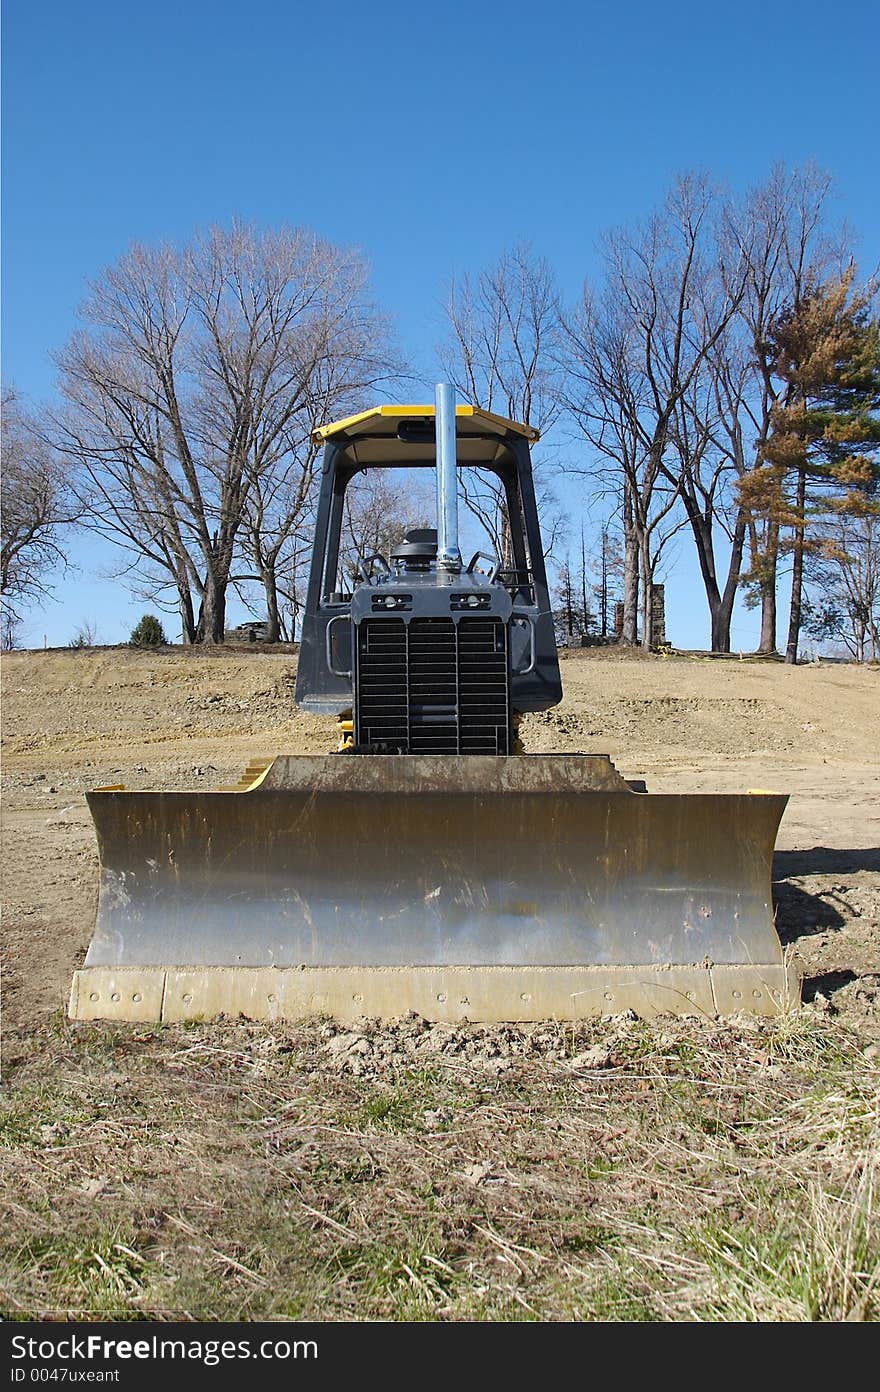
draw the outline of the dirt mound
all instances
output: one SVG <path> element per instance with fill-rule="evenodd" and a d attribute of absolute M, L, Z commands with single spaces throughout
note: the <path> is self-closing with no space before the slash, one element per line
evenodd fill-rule
<path fill-rule="evenodd" d="M 751 697 L 668 696 L 610 699 L 595 703 L 587 717 L 563 708 L 528 716 L 521 733 L 529 751 L 544 752 L 571 750 L 573 742 L 582 749 L 629 746 L 661 745 L 670 750 L 699 751 L 720 754 L 791 750 L 796 744 L 783 713 L 773 702 Z"/>

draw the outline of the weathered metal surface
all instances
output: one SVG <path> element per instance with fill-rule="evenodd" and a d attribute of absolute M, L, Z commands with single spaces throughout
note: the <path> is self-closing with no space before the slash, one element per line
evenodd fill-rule
<path fill-rule="evenodd" d="M 72 1018 L 179 1021 L 225 1015 L 269 1020 L 328 1014 L 346 1022 L 368 1017 L 390 1018 L 412 1009 L 430 1021 L 527 1022 L 552 1018 L 568 1020 L 618 1014 L 630 1008 L 645 1018 L 659 1014 L 712 1015 L 743 1011 L 769 1017 L 783 1013 L 799 999 L 799 979 L 790 965 L 768 964 L 745 966 L 597 967 L 403 967 L 271 968 L 209 967 L 184 969 L 156 967 L 126 968 L 86 967 L 75 974 L 70 1004 Z"/>
<path fill-rule="evenodd" d="M 651 967 L 732 964 L 776 971 L 779 992 L 782 955 L 771 915 L 770 868 L 776 832 L 787 798 L 775 795 L 645 795 L 631 792 L 607 759 L 593 756 L 544 755 L 500 757 L 289 756 L 276 759 L 252 792 L 95 792 L 88 798 L 100 842 L 101 876 L 98 918 L 86 968 L 246 968 Z M 418 1007 L 402 998 L 392 1013 Z"/>

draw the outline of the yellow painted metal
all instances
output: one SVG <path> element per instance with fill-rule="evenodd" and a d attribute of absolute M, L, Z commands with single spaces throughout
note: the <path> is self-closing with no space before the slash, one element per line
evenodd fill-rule
<path fill-rule="evenodd" d="M 611 965 L 515 967 L 511 966 L 335 967 L 86 967 L 74 973 L 68 1015 L 77 1020 L 105 1019 L 172 1022 L 225 1016 L 272 1020 L 328 1015 L 350 1023 L 366 1017 L 393 1018 L 410 1008 L 431 1021 L 532 1022 L 549 1018 L 577 1020 L 634 1010 L 644 1018 L 664 1014 L 711 1017 L 741 1012 L 773 1018 L 797 1009 L 801 982 L 796 965 L 788 961 L 774 964 L 728 966 L 715 964 L 652 966 Z"/>
<path fill-rule="evenodd" d="M 259 787 L 266 775 L 274 760 L 270 758 L 257 758 L 251 760 L 242 776 L 236 784 L 223 786 L 218 791 L 223 792 L 246 793 Z"/>
<path fill-rule="evenodd" d="M 250 761 L 238 782 L 234 784 L 221 786 L 215 791 L 222 792 L 246 793 L 259 787 L 273 762 L 273 758 L 255 758 Z M 102 785 L 92 790 L 97 793 L 113 793 L 126 791 L 126 784 Z"/>
<path fill-rule="evenodd" d="M 434 404 L 414 405 L 382 405 L 315 428 L 312 433 L 312 439 L 319 443 L 337 434 L 356 434 L 358 427 L 370 422 L 383 419 L 398 420 L 417 418 L 434 418 L 435 409 Z M 510 429 L 534 442 L 539 439 L 539 431 L 530 425 L 513 421 L 469 404 L 458 404 L 456 408 L 456 418 L 473 418 L 482 425 L 492 428 L 492 433 L 502 435 Z"/>

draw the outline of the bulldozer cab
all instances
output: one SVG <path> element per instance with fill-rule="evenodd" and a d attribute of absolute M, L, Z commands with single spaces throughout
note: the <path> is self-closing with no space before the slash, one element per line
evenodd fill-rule
<path fill-rule="evenodd" d="M 438 566 L 437 529 L 414 526 L 389 554 L 359 555 L 356 567 L 345 567 L 343 530 L 348 492 L 358 476 L 373 470 L 424 471 L 430 479 L 437 464 L 435 406 L 390 406 L 389 404 L 319 429 L 314 434 L 325 443 L 313 554 L 302 631 L 295 699 L 303 709 L 319 714 L 337 714 L 352 706 L 358 620 L 352 609 L 354 592 L 365 586 L 372 601 L 395 597 L 383 591 L 417 587 L 423 598 L 428 591 L 445 590 L 430 617 L 439 621 L 448 614 L 458 622 L 448 594 L 453 590 L 467 609 L 468 590 L 500 591 L 507 596 L 514 619 L 510 640 L 516 648 L 522 633 L 522 659 L 513 653 L 511 699 L 518 712 L 545 710 L 561 700 L 561 685 L 534 489 L 529 447 L 538 437 L 537 430 L 464 404 L 455 410 L 455 465 L 457 473 L 489 480 L 496 490 L 503 517 L 501 555 L 494 554 L 484 536 L 449 584 Z"/>

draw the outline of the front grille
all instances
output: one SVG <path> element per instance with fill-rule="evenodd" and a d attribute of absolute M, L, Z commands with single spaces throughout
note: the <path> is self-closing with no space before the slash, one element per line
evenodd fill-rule
<path fill-rule="evenodd" d="M 384 752 L 423 753 L 498 754 L 509 753 L 509 700 L 506 626 L 499 619 L 489 616 L 464 617 L 457 623 L 448 618 L 415 619 L 409 623 L 397 618 L 365 619 L 357 627 L 357 669 L 355 719 L 355 743 L 362 748 L 380 747 Z"/>

